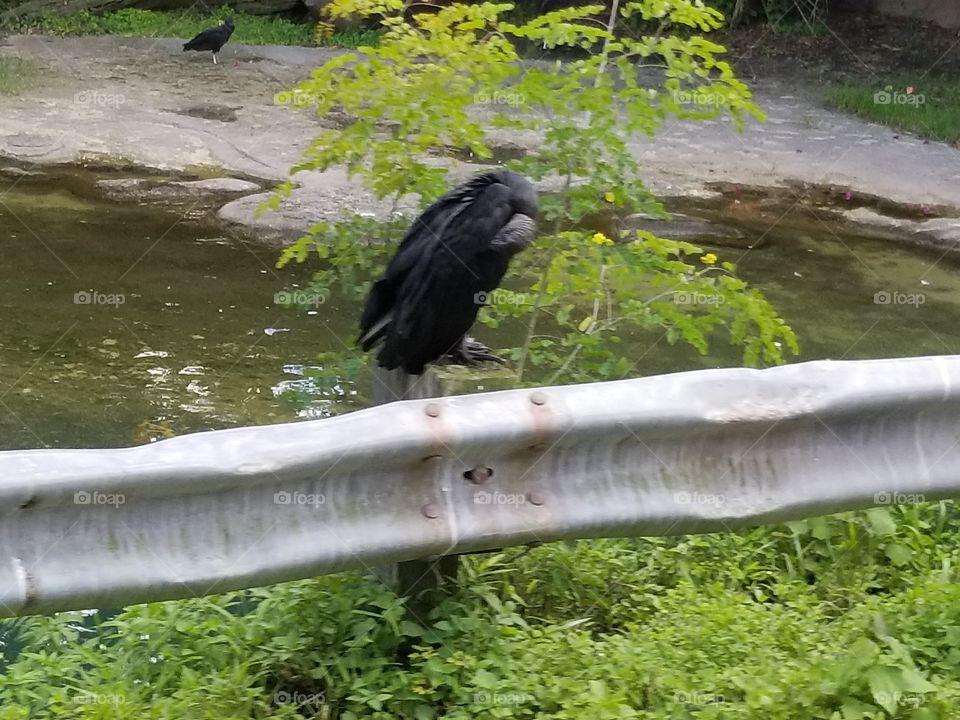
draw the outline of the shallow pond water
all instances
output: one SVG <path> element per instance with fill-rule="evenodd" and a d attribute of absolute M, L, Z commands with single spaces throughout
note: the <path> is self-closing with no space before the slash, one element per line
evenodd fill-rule
<path fill-rule="evenodd" d="M 35 447 L 99 447 L 132 445 L 154 437 L 236 425 L 294 421 L 299 409 L 274 395 L 280 389 L 304 384 L 301 369 L 316 363 L 317 352 L 351 350 L 358 306 L 328 297 L 309 314 L 277 303 L 277 290 L 307 280 L 304 268 L 275 269 L 276 250 L 243 243 L 211 225 L 173 213 L 100 201 L 62 187 L 54 189 L 0 181 L 0 241 L 3 253 L 0 288 L 0 449 Z M 786 215 L 772 231 L 767 223 L 740 222 L 741 229 L 765 241 L 757 249 L 711 248 L 723 259 L 737 262 L 742 276 L 763 290 L 800 337 L 802 359 L 847 359 L 952 353 L 960 350 L 960 270 L 937 254 L 846 235 L 808 215 Z M 739 364 L 739 351 L 718 342 L 708 358 L 686 347 L 670 347 L 658 334 L 629 338 L 630 353 L 640 359 L 636 375 Z M 368 390 L 333 378 L 316 383 L 312 415 L 360 406 Z M 494 329 L 478 328 L 476 335 L 495 348 L 517 343 L 520 327 Z"/>
<path fill-rule="evenodd" d="M 347 337 L 348 318 L 333 300 L 312 317 L 275 302 L 275 292 L 296 282 L 299 269 L 275 270 L 276 250 L 247 245 L 208 225 L 173 214 L 86 199 L 65 190 L 44 192 L 20 186 L 0 196 L 0 241 L 3 253 L 0 293 L 0 447 L 85 446 L 131 445 L 151 435 L 293 419 L 293 410 L 273 397 L 272 387 L 284 380 L 298 378 L 284 367 L 308 364 L 331 326 Z"/>
<path fill-rule="evenodd" d="M 763 238 L 757 249 L 743 250 L 716 248 L 717 255 L 736 263 L 740 276 L 761 289 L 796 333 L 802 350 L 798 361 L 820 359 L 860 359 L 950 354 L 960 352 L 960 265 L 955 257 L 940 251 L 912 247 L 892 241 L 863 238 L 830 221 L 825 213 L 796 208 L 789 212 L 775 211 L 761 218 L 741 219 L 738 225 L 752 243 Z M 736 222 L 738 218 L 727 213 L 721 219 Z M 717 214 L 701 213 L 704 217 L 720 219 Z M 778 223 L 770 230 L 771 217 Z"/>

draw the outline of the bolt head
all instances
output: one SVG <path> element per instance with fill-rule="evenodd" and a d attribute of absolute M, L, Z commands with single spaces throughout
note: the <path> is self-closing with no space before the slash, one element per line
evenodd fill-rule
<path fill-rule="evenodd" d="M 492 469 L 481 464 L 478 465 L 464 473 L 464 477 L 474 484 L 482 484 L 494 475 Z"/>
<path fill-rule="evenodd" d="M 431 503 L 426 503 L 421 509 L 422 514 L 426 517 L 430 519 L 435 519 L 439 517 L 440 513 L 439 507 L 435 504 Z"/>

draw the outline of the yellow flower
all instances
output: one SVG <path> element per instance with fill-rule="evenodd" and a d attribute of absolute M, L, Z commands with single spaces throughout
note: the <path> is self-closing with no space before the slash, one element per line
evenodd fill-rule
<path fill-rule="evenodd" d="M 716 263 L 718 259 L 717 255 L 713 253 L 707 253 L 700 258 L 702 262 L 707 265 L 712 265 Z"/>
<path fill-rule="evenodd" d="M 616 197 L 614 193 L 608 190 L 604 195 L 605 201 L 609 203 L 616 203 Z"/>
<path fill-rule="evenodd" d="M 604 234 L 599 231 L 592 236 L 591 241 L 598 245 L 610 246 L 614 245 L 614 242 Z"/>

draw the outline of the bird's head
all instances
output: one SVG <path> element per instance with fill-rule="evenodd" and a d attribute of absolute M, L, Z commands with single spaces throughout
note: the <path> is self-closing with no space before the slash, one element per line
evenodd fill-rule
<path fill-rule="evenodd" d="M 520 174 L 509 170 L 504 170 L 496 173 L 498 181 L 511 189 L 512 193 L 511 203 L 516 213 L 526 215 L 532 219 L 536 219 L 539 209 L 538 195 L 534 186 L 527 178 Z"/>
<path fill-rule="evenodd" d="M 230 28 L 234 28 L 234 20 L 233 16 L 227 16 L 224 21 L 224 25 Z"/>

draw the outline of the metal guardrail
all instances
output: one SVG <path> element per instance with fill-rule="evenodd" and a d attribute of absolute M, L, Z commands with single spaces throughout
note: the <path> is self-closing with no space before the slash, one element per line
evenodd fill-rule
<path fill-rule="evenodd" d="M 709 370 L 623 381 L 398 402 L 326 420 L 193 434 L 129 449 L 12 451 L 0 453 L 0 615 L 27 614 L 201 595 L 432 555 L 500 547 L 539 540 L 711 532 L 887 503 L 960 496 L 960 356 L 854 362 L 817 362 L 760 370 Z"/>

